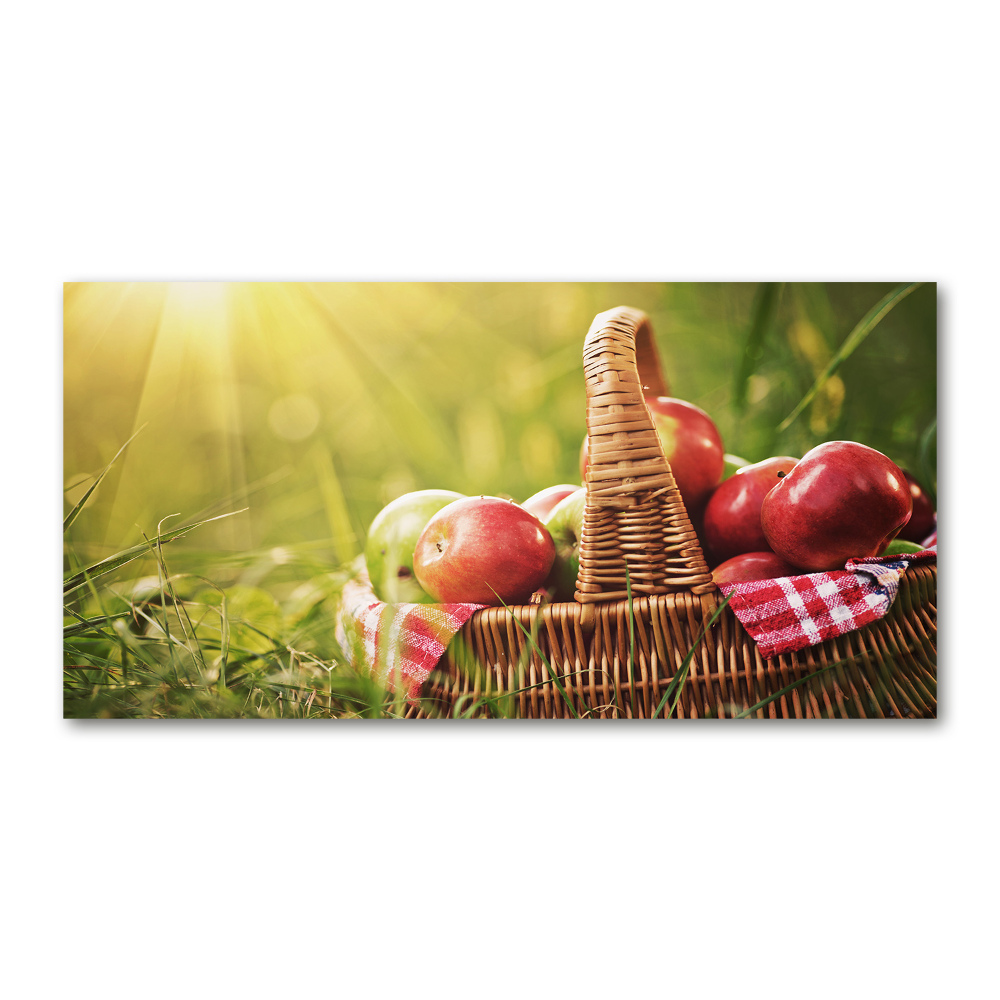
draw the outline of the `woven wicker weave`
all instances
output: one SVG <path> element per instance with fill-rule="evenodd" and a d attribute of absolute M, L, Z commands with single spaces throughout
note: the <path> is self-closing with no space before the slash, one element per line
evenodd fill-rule
<path fill-rule="evenodd" d="M 666 716 L 673 706 L 673 717 L 733 717 L 747 712 L 758 717 L 934 717 L 936 713 L 936 566 L 910 567 L 903 576 L 896 601 L 885 618 L 865 628 L 795 653 L 765 659 L 728 607 L 704 630 L 721 602 L 643 398 L 667 392 L 647 316 L 625 306 L 597 315 L 585 339 L 584 351 L 590 464 L 575 602 L 486 609 L 475 613 L 460 631 L 424 687 L 422 705 L 409 715 L 500 714 L 537 718 Z M 686 675 L 661 709 L 663 698 L 693 648 Z M 786 689 L 790 689 L 759 709 L 754 707 Z"/>

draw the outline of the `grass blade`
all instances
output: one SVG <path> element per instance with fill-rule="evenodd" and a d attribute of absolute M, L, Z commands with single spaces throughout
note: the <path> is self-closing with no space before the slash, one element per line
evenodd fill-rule
<path fill-rule="evenodd" d="M 89 580 L 113 571 L 150 552 L 150 548 L 147 542 L 117 553 L 87 567 L 67 577 L 64 581 L 64 594 L 68 594 L 86 585 Z M 166 533 L 160 537 L 160 542 L 169 542 L 204 524 L 240 513 L 244 512 L 250 508 L 243 509 L 192 523 Z"/>
<path fill-rule="evenodd" d="M 667 688 L 651 718 L 656 718 L 672 694 L 675 695 L 669 711 L 665 718 L 669 718 L 675 710 L 681 695 L 695 650 L 706 634 L 708 630 L 719 618 L 729 603 L 733 595 L 729 594 L 701 630 L 686 655 L 679 670 Z"/>
<path fill-rule="evenodd" d="M 931 450 L 936 444 L 937 421 L 936 417 L 927 428 L 921 437 L 919 448 L 919 463 L 922 477 L 921 485 L 928 494 L 936 509 L 937 504 L 936 495 L 936 486 L 937 476 L 935 464 L 931 461 Z"/>
<path fill-rule="evenodd" d="M 347 564 L 359 553 L 358 539 L 352 523 L 345 494 L 328 449 L 317 446 L 310 451 L 330 529 L 330 536 L 338 563 Z"/>
<path fill-rule="evenodd" d="M 77 623 L 64 626 L 64 639 L 84 634 L 88 632 L 94 632 L 105 638 L 116 638 L 98 626 L 110 623 L 115 620 L 128 618 L 131 612 L 124 612 L 107 616 L 103 615 L 91 618 L 85 618 L 72 609 L 67 607 L 65 611 L 68 615 L 77 619 Z"/>
<path fill-rule="evenodd" d="M 63 532 L 67 531 L 74 522 L 91 496 L 117 460 L 131 442 L 148 424 L 148 421 L 138 428 L 135 432 L 121 447 L 111 460 L 99 474 L 83 496 L 65 518 L 63 524 Z"/>
<path fill-rule="evenodd" d="M 762 347 L 765 336 L 774 321 L 782 287 L 781 283 L 762 283 L 757 291 L 751 311 L 751 321 L 736 377 L 732 402 L 737 410 L 744 410 L 746 406 L 749 381 L 763 353 Z"/>
<path fill-rule="evenodd" d="M 804 676 L 777 691 L 735 716 L 736 719 L 747 718 L 753 713 L 769 705 L 779 698 L 812 679 L 834 668 L 847 665 L 852 662 L 852 658 L 836 660 Z M 903 653 L 913 653 L 913 647 L 905 644 L 899 652 Z M 880 667 L 884 670 L 887 664 L 880 661 Z"/>
<path fill-rule="evenodd" d="M 844 360 L 850 356 L 889 312 L 900 302 L 920 286 L 922 282 L 904 284 L 894 289 L 873 306 L 854 328 L 817 378 L 813 385 L 788 416 L 778 425 L 777 432 L 784 432 L 792 423 L 812 401 Z"/>
<path fill-rule="evenodd" d="M 850 661 L 835 661 L 795 681 L 738 714 L 734 718 L 739 719 L 748 717 L 753 713 L 769 705 L 774 701 L 810 680 L 837 666 L 842 665 Z"/>
<path fill-rule="evenodd" d="M 518 618 L 510 612 L 510 607 L 497 595 L 503 606 L 511 615 L 515 623 L 528 640 L 533 650 L 537 653 L 548 672 L 550 678 L 565 702 L 573 717 L 579 719 L 579 715 L 568 696 L 554 669 L 542 652 L 535 639 L 534 635 L 528 632 Z"/>

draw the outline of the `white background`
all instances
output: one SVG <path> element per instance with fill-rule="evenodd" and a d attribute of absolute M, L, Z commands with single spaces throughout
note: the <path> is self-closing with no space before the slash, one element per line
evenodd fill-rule
<path fill-rule="evenodd" d="M 983 579 L 996 543 L 997 289 L 996 8 L 974 3 L 552 4 L 226 4 L 35 3 L 6 10 L 0 32 L 3 115 L 2 254 L 5 462 L 3 799 L 4 977 L 19 997 L 396 996 L 966 997 L 991 993 L 996 935 L 997 612 Z M 61 285 L 64 280 L 154 279 L 936 279 L 940 295 L 941 719 L 929 723 L 642 726 L 181 723 L 72 723 L 61 720 L 58 619 L 61 428 Z"/>

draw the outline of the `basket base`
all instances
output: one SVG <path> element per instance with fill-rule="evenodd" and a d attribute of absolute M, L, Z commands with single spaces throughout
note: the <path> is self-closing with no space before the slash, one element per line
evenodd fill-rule
<path fill-rule="evenodd" d="M 424 686 L 421 703 L 410 710 L 408 717 L 630 718 L 936 718 L 936 566 L 911 567 L 902 578 L 895 603 L 883 620 L 798 652 L 762 659 L 755 644 L 728 607 L 702 637 L 703 628 L 718 608 L 718 595 L 669 594 L 633 600 L 631 617 L 627 600 L 597 605 L 562 604 L 479 610 L 463 627 Z"/>

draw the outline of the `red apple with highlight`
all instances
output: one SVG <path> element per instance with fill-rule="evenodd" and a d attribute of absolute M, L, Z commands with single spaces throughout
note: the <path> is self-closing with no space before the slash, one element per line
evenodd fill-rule
<path fill-rule="evenodd" d="M 703 536 L 709 565 L 716 565 L 743 553 L 762 552 L 770 548 L 762 530 L 760 514 L 764 498 L 796 465 L 798 460 L 789 456 L 779 456 L 737 469 L 735 473 L 716 487 L 709 499 L 703 518 Z"/>
<path fill-rule="evenodd" d="M 538 518 L 513 501 L 492 497 L 480 496 L 460 499 L 444 507 L 431 517 L 419 538 L 414 553 L 414 572 L 421 586 L 439 603 L 472 603 L 490 605 L 527 603 L 533 593 L 546 579 L 555 557 L 555 547 L 550 534 Z"/>
<path fill-rule="evenodd" d="M 416 543 L 431 516 L 463 495 L 457 492 L 442 490 L 421 490 L 405 494 L 388 503 L 374 519 L 368 531 L 365 549 L 365 561 L 373 591 L 380 601 L 392 603 L 432 603 L 433 599 L 419 584 L 414 575 L 413 559 Z"/>
<path fill-rule="evenodd" d="M 739 456 L 728 453 L 724 455 L 724 463 L 722 479 L 724 480 L 730 478 L 738 470 L 752 464 L 747 460 Z"/>
<path fill-rule="evenodd" d="M 770 549 L 790 563 L 811 572 L 842 568 L 849 558 L 874 556 L 881 552 L 909 520 L 912 504 L 909 488 L 902 471 L 885 455 L 858 442 L 832 441 L 813 447 L 783 479 L 766 494 L 761 507 L 761 525 Z"/>

